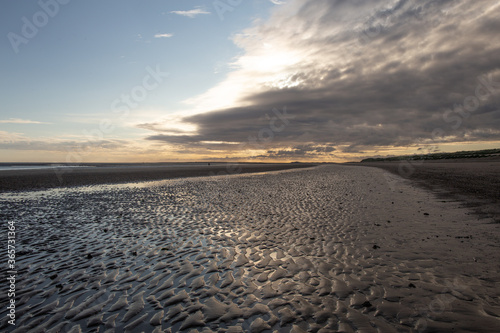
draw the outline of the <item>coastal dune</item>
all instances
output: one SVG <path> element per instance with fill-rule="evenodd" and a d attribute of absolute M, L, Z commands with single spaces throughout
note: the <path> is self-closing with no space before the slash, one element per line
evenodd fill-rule
<path fill-rule="evenodd" d="M 489 219 L 481 219 L 455 200 L 443 200 L 403 179 L 376 168 L 333 165 L 324 165 L 313 168 L 212 177 L 184 178 L 142 183 L 65 188 L 42 191 L 8 192 L 0 194 L 2 220 L 15 221 L 17 230 L 17 268 L 16 327 L 9 326 L 2 307 L 0 330 L 13 332 L 376 332 L 496 332 L 500 324 L 500 225 Z"/>

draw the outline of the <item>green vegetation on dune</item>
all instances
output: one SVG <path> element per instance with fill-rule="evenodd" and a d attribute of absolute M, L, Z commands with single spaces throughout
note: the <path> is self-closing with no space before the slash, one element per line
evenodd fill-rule
<path fill-rule="evenodd" d="M 389 161 L 412 160 L 430 160 L 451 159 L 474 158 L 479 158 L 496 156 L 500 156 L 500 149 L 487 149 L 489 150 L 467 151 L 462 151 L 450 153 L 435 153 L 419 155 L 411 155 L 397 156 L 378 158 L 370 158 L 364 159 L 360 162 L 370 162 Z"/>

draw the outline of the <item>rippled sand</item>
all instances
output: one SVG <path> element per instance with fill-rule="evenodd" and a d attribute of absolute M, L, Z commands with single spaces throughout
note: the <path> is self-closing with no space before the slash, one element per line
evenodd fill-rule
<path fill-rule="evenodd" d="M 127 185 L 113 185 L 0 195 L 3 221 L 15 220 L 17 228 L 17 324 L 14 329 L 7 324 L 4 305 L 1 311 L 0 330 L 19 332 L 409 332 L 497 332 L 500 325 L 500 225 L 481 220 L 457 203 L 439 201 L 433 195 L 379 169 L 341 166 L 322 166 L 311 169 L 293 170 L 262 174 L 174 180 Z"/>

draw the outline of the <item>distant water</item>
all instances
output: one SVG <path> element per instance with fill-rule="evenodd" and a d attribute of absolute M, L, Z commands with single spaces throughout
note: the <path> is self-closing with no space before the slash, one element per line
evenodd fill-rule
<path fill-rule="evenodd" d="M 123 164 L 81 165 L 57 164 L 45 164 L 39 165 L 35 164 L 19 165 L 18 164 L 12 165 L 6 164 L 0 165 L 0 171 L 17 170 L 35 170 L 50 169 L 73 168 L 79 168 L 88 167 L 97 168 L 110 167 L 131 168 L 142 167 L 140 168 L 149 167 L 163 167 L 167 168 L 180 167 L 192 167 L 224 165 L 229 165 L 226 163 L 217 163 L 195 162 L 193 163 L 175 163 L 153 164 Z"/>
<path fill-rule="evenodd" d="M 86 167 L 84 166 L 61 165 L 15 165 L 7 166 L 4 165 L 0 166 L 0 171 L 17 170 L 31 170 L 52 169 L 69 168 L 80 167 Z"/>

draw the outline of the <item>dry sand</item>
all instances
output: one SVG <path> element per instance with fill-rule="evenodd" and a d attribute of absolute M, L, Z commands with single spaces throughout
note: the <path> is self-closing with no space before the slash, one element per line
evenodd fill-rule
<path fill-rule="evenodd" d="M 497 332 L 500 325 L 500 225 L 478 217 L 453 200 L 437 200 L 435 195 L 402 179 L 388 181 L 387 172 L 376 168 L 329 165 L 309 169 L 281 171 L 263 174 L 181 179 L 126 185 L 110 185 L 0 194 L 2 221 L 16 221 L 18 239 L 17 324 L 14 330 L 7 324 L 3 305 L 1 315 L 0 330 L 20 332 L 409 332 Z"/>

